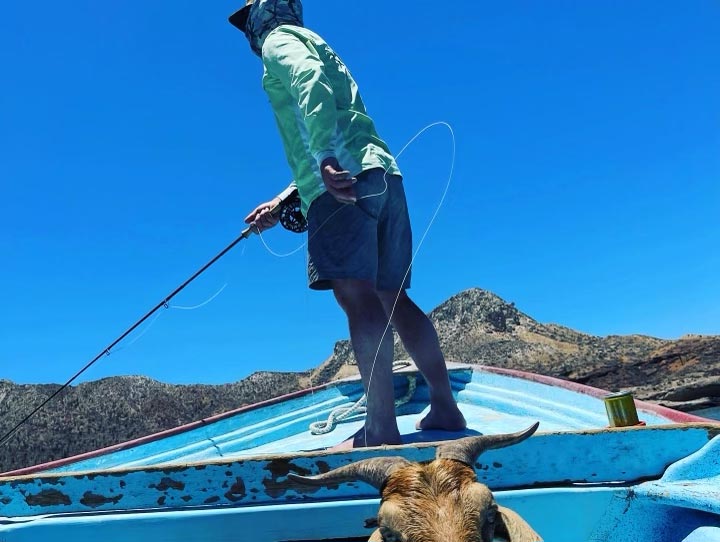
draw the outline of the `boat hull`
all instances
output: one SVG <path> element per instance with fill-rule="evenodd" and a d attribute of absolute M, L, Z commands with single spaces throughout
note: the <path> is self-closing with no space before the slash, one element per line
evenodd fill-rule
<path fill-rule="evenodd" d="M 318 444 L 336 442 L 363 425 L 361 416 L 341 425 L 334 434 L 316 437 L 308 433 L 306 423 L 358 398 L 363 390 L 357 381 L 344 382 L 298 394 L 85 455 L 0 476 L 0 542 L 44 542 L 49 539 L 80 541 L 221 541 L 252 540 L 258 542 L 358 541 L 370 536 L 363 520 L 375 516 L 379 503 L 377 490 L 361 481 L 322 488 L 303 486 L 289 479 L 288 474 L 317 474 L 361 459 L 399 455 L 410 461 L 432 461 L 439 441 L 469 434 L 514 432 L 541 420 L 540 431 L 520 444 L 483 453 L 474 467 L 478 480 L 492 488 L 499 503 L 518 511 L 547 541 L 598 542 L 688 542 L 720 527 L 720 424 L 639 402 L 638 409 L 645 426 L 607 428 L 601 391 L 508 371 L 462 367 L 451 371 L 454 392 L 470 426 L 462 433 L 418 432 L 408 426 L 427 406 L 427 388 L 420 383 L 411 400 L 398 410 L 406 444 L 336 452 Z M 408 373 L 396 376 L 396 391 L 402 395 L 408 388 Z"/>

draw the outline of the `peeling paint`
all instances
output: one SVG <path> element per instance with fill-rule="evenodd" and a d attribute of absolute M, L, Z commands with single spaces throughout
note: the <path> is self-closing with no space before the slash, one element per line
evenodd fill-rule
<path fill-rule="evenodd" d="M 626 502 L 626 506 L 622 513 L 624 515 L 627 513 L 631 506 L 633 501 L 637 498 L 637 496 L 634 489 L 629 487 L 627 493 L 625 497 Z"/>
<path fill-rule="evenodd" d="M 33 495 L 28 495 L 25 499 L 26 503 L 31 506 L 45 506 L 68 505 L 72 504 L 69 496 L 55 489 L 48 489 L 40 492 L 40 493 Z"/>
<path fill-rule="evenodd" d="M 215 496 L 207 498 L 204 502 L 204 504 L 213 504 L 218 502 L 219 500 L 220 502 L 220 497 L 216 496 Z"/>
<path fill-rule="evenodd" d="M 166 501 L 166 496 L 162 496 L 158 498 L 157 502 L 158 506 L 164 506 Z"/>
<path fill-rule="evenodd" d="M 87 507 L 96 508 L 103 505 L 112 503 L 113 504 L 117 504 L 121 500 L 123 496 L 122 494 L 112 497 L 108 497 L 87 491 L 84 493 L 80 503 Z"/>
<path fill-rule="evenodd" d="M 276 498 L 285 494 L 289 488 L 302 491 L 306 488 L 299 484 L 291 484 L 285 480 L 279 483 L 278 478 L 285 477 L 291 472 L 306 476 L 311 474 L 310 470 L 293 463 L 291 459 L 287 458 L 278 458 L 268 462 L 264 469 L 270 472 L 271 477 L 263 479 L 262 483 L 265 488 L 265 493 L 272 498 Z"/>
<path fill-rule="evenodd" d="M 185 483 L 178 481 L 172 479 L 168 477 L 163 477 L 159 484 L 152 484 L 148 486 L 149 488 L 164 492 L 170 489 L 181 491 L 185 489 Z"/>
<path fill-rule="evenodd" d="M 245 484 L 242 478 L 237 477 L 235 482 L 228 492 L 225 493 L 225 497 L 229 500 L 233 502 L 239 501 L 245 498 L 246 494 L 246 489 Z"/>
<path fill-rule="evenodd" d="M 292 462 L 292 460 L 288 458 L 279 458 L 271 460 L 265 467 L 265 470 L 270 471 L 273 477 L 277 478 L 281 476 L 286 476 L 291 472 L 306 476 L 311 474 L 311 471 Z"/>
<path fill-rule="evenodd" d="M 262 482 L 265 487 L 265 492 L 268 496 L 272 498 L 276 498 L 282 496 L 287 492 L 288 488 L 287 484 L 283 483 L 279 483 L 273 479 L 264 479 Z"/>

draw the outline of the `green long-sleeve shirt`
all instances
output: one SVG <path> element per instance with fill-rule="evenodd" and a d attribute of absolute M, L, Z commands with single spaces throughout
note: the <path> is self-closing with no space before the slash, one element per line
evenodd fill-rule
<path fill-rule="evenodd" d="M 272 31 L 262 44 L 262 58 L 264 66 L 263 86 L 270 100 L 288 159 L 302 202 L 302 212 L 306 214 L 311 202 L 325 191 L 320 172 L 320 162 L 329 157 L 336 157 L 341 166 L 354 176 L 366 170 L 379 167 L 391 174 L 401 175 L 396 163 L 384 141 L 378 136 L 372 119 L 368 116 L 356 84 L 348 70 L 336 54 L 322 38 L 306 28 L 283 24 Z"/>

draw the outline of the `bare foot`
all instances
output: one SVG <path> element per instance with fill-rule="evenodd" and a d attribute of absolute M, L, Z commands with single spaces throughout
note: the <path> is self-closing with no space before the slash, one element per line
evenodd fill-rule
<path fill-rule="evenodd" d="M 466 428 L 466 421 L 463 415 L 455 403 L 451 405 L 442 408 L 432 406 L 428 414 L 423 418 L 417 422 L 415 426 L 417 430 L 433 430 L 460 431 Z"/>
<path fill-rule="evenodd" d="M 340 451 L 373 446 L 402 444 L 401 438 L 399 432 L 396 431 L 395 434 L 389 434 L 384 437 L 377 437 L 373 438 L 369 432 L 366 434 L 365 428 L 361 428 L 350 438 L 328 449 L 327 451 Z"/>

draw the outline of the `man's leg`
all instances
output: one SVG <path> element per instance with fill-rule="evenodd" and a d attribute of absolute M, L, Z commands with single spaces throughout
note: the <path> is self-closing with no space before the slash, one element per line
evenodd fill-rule
<path fill-rule="evenodd" d="M 364 430 L 360 431 L 354 438 L 353 446 L 372 446 L 384 444 L 399 444 L 401 441 L 395 416 L 393 379 L 392 375 L 393 343 L 392 329 L 387 329 L 388 323 L 384 307 L 373 285 L 368 281 L 352 279 L 337 279 L 332 281 L 333 292 L 339 304 L 347 315 L 352 345 L 367 396 L 367 412 Z"/>
<path fill-rule="evenodd" d="M 427 381 L 430 391 L 431 409 L 427 416 L 416 424 L 417 429 L 441 429 L 451 431 L 460 430 L 466 428 L 466 422 L 453 397 L 444 357 L 441 350 L 437 333 L 432 323 L 425 313 L 410 299 L 405 290 L 398 292 L 378 292 L 386 314 L 386 318 L 392 316 L 392 324 L 399 335 L 406 349 Z"/>

